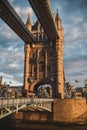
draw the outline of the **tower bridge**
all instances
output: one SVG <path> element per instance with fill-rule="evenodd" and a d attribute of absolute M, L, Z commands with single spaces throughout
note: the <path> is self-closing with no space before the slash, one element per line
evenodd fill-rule
<path fill-rule="evenodd" d="M 34 25 L 32 25 L 30 19 L 28 15 L 28 17 L 26 25 L 24 25 L 24 24 L 18 15 L 14 10 L 7 0 L 1 0 L 0 3 L 0 16 L 18 35 L 25 43 L 24 51 L 25 55 L 25 57 L 24 62 L 25 60 L 24 69 L 24 90 L 31 91 L 35 92 L 35 89 L 37 92 L 38 85 L 45 84 L 49 84 L 52 88 L 52 97 L 55 98 L 64 98 L 64 73 L 63 54 L 64 51 L 63 46 L 63 30 L 61 20 L 58 12 L 57 10 L 56 16 L 53 16 L 50 5 L 49 0 L 40 1 L 40 0 L 34 1 L 36 0 L 29 0 L 30 3 L 34 11 L 38 18 L 38 19 Z"/>
<path fill-rule="evenodd" d="M 49 117 L 50 121 L 63 121 L 67 122 L 77 121 L 77 120 L 80 116 L 82 120 L 87 122 L 87 115 L 84 114 L 87 113 L 87 103 L 85 99 L 64 99 L 64 70 L 63 55 L 64 51 L 63 42 L 63 32 L 62 23 L 59 15 L 58 10 L 55 16 L 53 16 L 50 5 L 49 0 L 28 0 L 34 11 L 38 19 L 35 23 L 36 24 L 32 25 L 30 19 L 29 15 L 25 26 L 21 19 L 18 15 L 14 10 L 7 0 L 0 0 L 0 16 L 13 30 L 25 43 L 24 50 L 25 57 L 24 62 L 24 85 L 23 90 L 26 91 L 32 92 L 38 97 L 38 91 L 40 96 L 43 92 L 43 86 L 45 85 L 49 85 L 50 87 L 45 90 L 44 91 L 45 95 L 50 98 L 49 99 L 43 98 L 44 99 L 39 98 L 34 98 L 12 99 L 0 99 L 0 119 L 10 114 L 22 109 L 22 110 L 43 111 L 47 111 L 52 112 Z M 48 115 L 43 116 L 44 113 L 41 113 L 40 112 L 38 116 L 36 112 L 36 120 L 41 120 L 41 114 L 43 115 L 42 122 L 44 117 L 46 122 L 48 120 Z M 28 119 L 31 118 L 29 112 Z M 23 113 L 27 116 L 28 113 Z M 49 95 L 51 95 L 51 100 Z M 51 88 L 51 91 L 48 89 Z M 32 112 L 31 115 L 32 117 Z"/>
<path fill-rule="evenodd" d="M 18 15 L 14 10 L 10 4 L 7 0 L 1 0 L 0 3 L 0 17 L 12 28 L 14 32 L 16 32 L 19 37 L 25 42 L 25 45 L 24 49 L 25 57 L 24 62 L 25 60 L 24 71 L 24 86 L 23 90 L 25 91 L 26 90 L 32 92 L 32 91 L 36 94 L 37 94 L 38 88 L 40 85 L 49 84 L 51 87 L 51 93 L 53 98 L 64 98 L 64 76 L 63 53 L 63 30 L 61 20 L 58 12 L 57 10 L 56 16 L 53 16 L 50 5 L 48 0 L 40 1 L 41 0 L 34 1 L 36 0 L 29 0 L 30 3 L 34 11 L 38 18 L 38 19 L 34 25 L 32 25 L 30 19 L 29 15 L 25 26 L 21 19 Z M 7 111 L 11 112 L 11 110 L 8 110 L 8 107 L 7 110 Z M 47 91 L 46 93 L 45 91 L 46 95 L 48 95 Z M 38 106 L 36 105 L 34 105 L 34 107 L 37 106 L 38 109 Z"/>

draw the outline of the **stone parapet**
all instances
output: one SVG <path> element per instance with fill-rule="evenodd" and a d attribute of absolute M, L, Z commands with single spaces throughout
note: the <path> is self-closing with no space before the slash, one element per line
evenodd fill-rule
<path fill-rule="evenodd" d="M 76 121 L 77 117 L 78 118 L 86 112 L 87 108 L 86 109 L 87 104 L 86 106 L 86 100 L 84 99 L 63 99 L 65 100 L 60 99 L 56 99 L 54 100 L 53 109 L 53 113 L 54 111 L 53 117 L 53 121 L 57 121 L 60 122 L 58 121 L 63 122 L 72 122 Z"/>

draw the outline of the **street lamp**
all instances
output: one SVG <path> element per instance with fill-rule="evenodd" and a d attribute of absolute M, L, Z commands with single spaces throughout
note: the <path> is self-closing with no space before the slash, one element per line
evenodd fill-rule
<path fill-rule="evenodd" d="M 33 81 L 33 79 L 31 78 L 29 78 L 29 83 L 32 83 Z"/>

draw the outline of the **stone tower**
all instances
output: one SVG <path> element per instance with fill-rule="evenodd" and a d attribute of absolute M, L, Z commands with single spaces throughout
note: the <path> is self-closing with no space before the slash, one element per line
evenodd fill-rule
<path fill-rule="evenodd" d="M 37 43 L 31 43 L 33 44 L 27 43 L 25 43 L 24 51 L 25 55 L 25 59 L 24 74 L 24 90 L 26 90 L 36 92 L 39 85 L 44 84 L 50 84 L 52 88 L 52 96 L 55 98 L 64 98 L 64 78 L 63 71 L 64 73 L 63 60 L 63 51 L 64 53 L 63 46 L 63 30 L 61 20 L 57 9 L 57 12 L 55 18 L 55 22 L 58 32 L 59 38 L 55 41 L 49 41 L 46 34 L 45 33 L 38 19 L 34 25 L 31 25 L 30 19 L 28 14 L 28 17 L 26 25 L 33 35 L 34 37 L 37 41 Z"/>

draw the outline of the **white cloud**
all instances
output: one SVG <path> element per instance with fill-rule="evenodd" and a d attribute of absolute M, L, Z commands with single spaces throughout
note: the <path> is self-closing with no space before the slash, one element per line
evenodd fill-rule
<path fill-rule="evenodd" d="M 0 75 L 3 75 L 3 77 L 8 78 L 14 79 L 13 78 L 13 76 L 5 73 L 1 73 L 0 71 Z"/>
<path fill-rule="evenodd" d="M 18 6 L 16 7 L 15 8 L 16 12 L 21 15 L 20 16 L 20 17 L 24 17 L 29 13 L 31 16 L 32 14 L 32 9 L 30 7 L 24 8 L 22 8 Z"/>
<path fill-rule="evenodd" d="M 2 26 L 0 26 L 0 32 L 1 30 L 0 39 L 8 41 L 12 40 L 10 41 L 17 39 L 18 37 L 12 30 L 8 25 L 3 22 Z"/>
<path fill-rule="evenodd" d="M 19 65 L 18 64 L 14 64 L 13 63 L 9 64 L 10 69 L 11 68 L 14 69 L 18 68 Z"/>
<path fill-rule="evenodd" d="M 25 24 L 27 17 L 28 13 L 32 19 L 33 11 L 31 7 L 28 7 L 24 8 L 17 6 L 14 8 L 17 13 L 24 22 Z"/>

